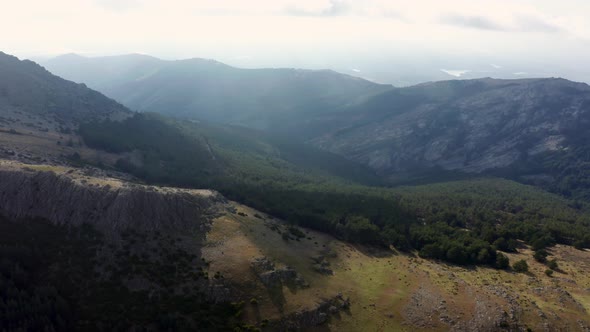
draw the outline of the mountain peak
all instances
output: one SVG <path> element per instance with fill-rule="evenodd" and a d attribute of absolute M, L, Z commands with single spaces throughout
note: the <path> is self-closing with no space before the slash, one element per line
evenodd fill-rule
<path fill-rule="evenodd" d="M 107 117 L 117 114 L 130 112 L 121 105 L 97 92 L 91 90 L 80 84 L 65 80 L 52 74 L 39 64 L 29 60 L 20 60 L 13 56 L 0 52 L 0 92 L 1 90 L 0 101 L 5 104 L 24 112 L 44 117 L 48 114 L 52 115 L 48 118 L 44 118 L 39 121 L 57 120 L 66 123 L 85 121 Z"/>
<path fill-rule="evenodd" d="M 0 61 L 5 62 L 16 62 L 21 60 L 15 56 L 5 53 L 1 51 L 0 52 Z"/>

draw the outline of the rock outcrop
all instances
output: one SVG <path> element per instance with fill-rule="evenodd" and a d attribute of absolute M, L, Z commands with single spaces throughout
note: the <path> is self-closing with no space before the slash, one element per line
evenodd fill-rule
<path fill-rule="evenodd" d="M 324 324 L 329 321 L 330 317 L 339 315 L 340 312 L 348 310 L 350 303 L 350 299 L 342 297 L 342 293 L 331 298 L 322 300 L 313 308 L 306 310 L 298 311 L 284 318 L 283 320 L 275 322 L 272 327 L 277 330 L 284 330 L 288 331 L 295 330 L 297 331 L 304 330 Z"/>
<path fill-rule="evenodd" d="M 344 156 L 369 166 L 384 175 L 438 169 L 477 173 L 489 170 L 507 168 L 541 154 L 551 154 L 566 151 L 577 141 L 585 142 L 585 130 L 590 122 L 590 86 L 561 79 L 502 80 L 479 79 L 473 80 L 429 83 L 401 89 L 395 89 L 373 98 L 350 113 L 338 114 L 338 119 L 330 119 L 326 126 L 330 131 L 310 141 L 316 146 Z"/>
<path fill-rule="evenodd" d="M 251 263 L 251 267 L 264 285 L 270 288 L 284 285 L 282 284 L 293 285 L 300 288 L 306 288 L 310 286 L 297 271 L 288 266 L 281 268 L 276 268 L 273 262 L 272 262 L 265 257 L 258 257 Z"/>
<path fill-rule="evenodd" d="M 131 184 L 110 178 L 76 177 L 76 170 L 62 168 L 57 171 L 39 170 L 28 167 L 7 167 L 0 167 L 0 213 L 12 219 L 37 218 L 46 219 L 56 224 L 79 225 L 88 223 L 100 229 L 123 229 L 127 228 L 144 229 L 195 229 L 206 227 L 208 221 L 216 212 L 225 200 L 220 194 L 207 190 L 193 190 L 159 187 Z"/>

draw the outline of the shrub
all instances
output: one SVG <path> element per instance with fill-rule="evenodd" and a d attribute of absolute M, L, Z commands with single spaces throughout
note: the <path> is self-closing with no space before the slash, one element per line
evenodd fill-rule
<path fill-rule="evenodd" d="M 498 269 L 507 269 L 509 266 L 509 260 L 507 256 L 501 253 L 497 253 L 495 267 Z"/>
<path fill-rule="evenodd" d="M 527 262 L 524 260 L 520 260 L 516 262 L 515 262 L 512 267 L 514 270 L 515 271 L 521 273 L 527 273 L 529 268 Z"/>
<path fill-rule="evenodd" d="M 499 250 L 507 252 L 516 252 L 517 242 L 516 240 L 512 239 L 506 240 L 505 238 L 501 237 L 496 240 L 493 243 L 497 250 Z"/>
<path fill-rule="evenodd" d="M 304 233 L 298 228 L 294 226 L 292 226 L 288 228 L 289 232 L 297 238 L 303 238 L 305 237 L 305 233 Z"/>
<path fill-rule="evenodd" d="M 548 270 L 545 270 L 545 274 L 549 277 L 553 277 L 552 276 L 554 272 L 554 271 L 550 269 L 546 269 Z"/>
<path fill-rule="evenodd" d="M 554 260 L 551 260 L 547 262 L 547 266 L 552 270 L 557 270 L 559 268 L 556 259 L 552 259 Z"/>
<path fill-rule="evenodd" d="M 541 249 L 537 251 L 536 251 L 533 256 L 535 260 L 539 262 L 544 263 L 548 260 L 547 259 L 548 254 L 546 250 L 542 249 Z"/>

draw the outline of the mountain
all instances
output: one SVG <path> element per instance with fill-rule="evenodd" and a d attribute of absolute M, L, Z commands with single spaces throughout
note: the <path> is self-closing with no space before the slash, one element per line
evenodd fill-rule
<path fill-rule="evenodd" d="M 570 161 L 569 167 L 588 162 L 588 154 L 584 152 L 589 148 L 587 128 L 590 124 L 590 87 L 586 84 L 551 78 L 546 79 L 506 80 L 484 79 L 430 83 L 385 92 L 345 112 L 333 114 L 333 121 L 328 117 L 322 126 L 328 130 L 310 141 L 317 146 L 370 166 L 384 176 L 396 178 L 433 170 L 456 171 L 464 173 L 479 173 L 494 172 L 531 180 L 561 181 L 565 165 L 557 165 L 559 160 L 575 158 L 575 162 Z M 572 151 L 577 151 L 576 156 L 571 156 Z"/>
<path fill-rule="evenodd" d="M 490 80 L 426 84 L 405 89 L 392 89 L 368 99 L 299 119 L 290 129 L 301 135 L 286 137 L 277 132 L 170 117 L 152 113 L 135 113 L 85 86 L 59 79 L 33 63 L 7 57 L 6 73 L 0 79 L 7 92 L 0 113 L 3 118 L 0 141 L 0 323 L 7 331 L 36 330 L 134 330 L 157 331 L 232 330 L 323 330 L 346 331 L 373 330 L 588 330 L 587 279 L 590 242 L 590 210 L 586 203 L 492 175 L 490 169 L 455 169 L 478 176 L 473 178 L 418 185 L 387 187 L 365 166 L 344 158 L 349 145 L 338 151 L 330 140 L 368 126 L 376 130 L 352 136 L 357 141 L 366 136 L 368 148 L 384 134 L 375 123 L 384 123 L 404 134 L 396 125 L 408 115 L 409 138 L 399 143 L 420 148 L 433 137 L 454 135 L 454 128 L 468 115 L 465 133 L 484 132 L 486 121 L 497 127 L 496 113 L 525 116 L 527 123 L 512 121 L 512 130 L 534 124 L 542 136 L 552 131 L 554 122 L 575 130 L 563 132 L 565 149 L 550 150 L 540 167 L 569 167 L 570 177 L 563 177 L 565 189 L 584 183 L 585 86 L 559 80 L 494 81 Z M 414 167 L 399 170 L 417 173 L 440 165 L 427 164 Z M 339 155 L 299 143 L 304 138 Z M 532 161 L 527 159 L 510 170 L 530 169 Z M 567 121 L 577 113 L 578 128 Z M 382 143 L 388 146 L 395 142 L 389 135 Z M 69 125 L 55 127 L 55 118 Z M 389 177 L 388 169 L 374 168 Z M 428 127 L 420 136 L 410 134 Z M 562 117 L 548 118 L 555 111 Z"/>
<path fill-rule="evenodd" d="M 586 330 L 590 324 L 585 299 L 588 292 L 585 283 L 590 255 L 585 251 L 562 245 L 553 246 L 546 260 L 559 260 L 552 277 L 545 264 L 536 260 L 530 248 L 520 247 L 504 254 L 511 266 L 523 259 L 530 268 L 527 274 L 482 266 L 475 268 L 438 263 L 430 258 L 392 251 L 388 248 L 347 243 L 326 233 L 296 226 L 238 203 L 226 200 L 216 192 L 141 185 L 109 176 L 99 170 L 4 162 L 0 163 L 0 239 L 1 325 L 9 331 L 25 326 L 32 330 L 44 329 L 97 331 L 102 330 L 238 330 L 335 330 L 339 331 L 424 329 L 451 330 L 510 331 L 546 327 L 552 330 Z M 481 180 L 469 182 L 397 189 L 406 202 L 425 211 L 423 223 L 430 223 L 435 210 L 450 204 L 459 217 L 472 215 L 471 209 L 487 205 L 496 210 L 493 218 L 513 218 L 504 232 L 520 232 L 517 225 L 532 212 L 539 218 L 580 218 L 579 211 L 567 206 L 566 201 L 533 188 L 504 181 Z M 453 236 L 466 236 L 469 232 L 459 228 Z M 433 235 L 416 233 L 423 241 Z"/>
<path fill-rule="evenodd" d="M 87 58 L 71 55 L 53 59 L 65 63 L 85 63 L 76 69 L 79 80 L 94 81 L 96 76 L 93 72 L 109 73 L 98 68 L 116 67 L 118 72 L 102 76 L 102 92 L 136 109 L 259 128 L 311 144 L 372 168 L 382 176 L 394 182 L 440 178 L 459 178 L 472 174 L 492 174 L 542 186 L 571 197 L 590 198 L 590 178 L 586 178 L 588 147 L 584 128 L 588 123 L 588 85 L 560 79 L 532 79 L 500 80 L 487 78 L 426 83 L 404 88 L 384 86 L 328 71 L 312 71 L 289 69 L 238 69 L 211 60 L 195 59 L 179 61 L 163 61 L 140 55 L 100 58 Z M 126 75 L 138 67 L 144 68 L 133 75 Z M 125 83 L 116 77 L 127 77 Z M 141 67 L 140 63 L 151 63 Z"/>
<path fill-rule="evenodd" d="M 226 123 L 231 123 L 266 129 L 287 124 L 292 127 L 317 113 L 336 111 L 345 106 L 358 103 L 367 97 L 390 88 L 390 86 L 377 84 L 358 78 L 327 70 L 277 69 L 243 69 L 232 67 L 216 61 L 196 58 L 176 61 L 165 61 L 138 55 L 90 58 L 73 55 L 65 55 L 43 63 L 53 73 L 78 82 L 83 82 L 134 110 L 163 113 L 167 115 Z"/>
<path fill-rule="evenodd" d="M 21 61 L 15 57 L 0 52 L 0 103 L 3 107 L 3 113 L 8 112 L 6 108 L 20 111 L 36 117 L 46 116 L 52 120 L 60 123 L 69 124 L 76 122 L 112 118 L 118 118 L 130 113 L 126 108 L 114 101 L 105 97 L 81 84 L 77 84 L 63 79 L 52 74 L 36 63 L 26 60 Z"/>
<path fill-rule="evenodd" d="M 42 61 L 41 64 L 53 73 L 72 81 L 86 84 L 93 89 L 100 91 L 108 87 L 133 81 L 140 79 L 162 68 L 167 62 L 150 56 L 139 54 L 131 54 L 120 56 L 113 56 L 90 58 L 71 53 L 59 56 Z"/>
<path fill-rule="evenodd" d="M 0 136 L 2 143 L 0 147 L 0 157 L 30 162 L 64 163 L 65 156 L 78 155 L 111 158 L 106 154 L 97 152 L 83 146 L 81 139 L 76 133 L 79 124 L 90 121 L 121 120 L 133 114 L 127 108 L 82 84 L 77 84 L 63 79 L 52 74 L 36 63 L 26 60 L 21 61 L 15 57 L 0 52 Z"/>

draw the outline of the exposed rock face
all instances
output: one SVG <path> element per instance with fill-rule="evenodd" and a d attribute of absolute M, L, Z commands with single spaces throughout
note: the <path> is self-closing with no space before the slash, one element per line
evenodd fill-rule
<path fill-rule="evenodd" d="M 341 310 L 347 310 L 350 305 L 350 299 L 346 298 L 346 300 L 340 293 L 335 297 L 323 300 L 317 304 L 314 308 L 307 310 L 296 312 L 288 316 L 282 321 L 277 323 L 274 327 L 278 330 L 285 330 L 289 331 L 294 330 L 304 330 L 312 327 L 321 325 L 329 321 L 331 315 L 338 315 Z"/>
<path fill-rule="evenodd" d="M 301 288 L 309 287 L 309 285 L 297 271 L 288 266 L 283 268 L 275 268 L 275 265 L 265 257 L 258 257 L 251 264 L 252 268 L 261 281 L 265 286 L 270 288 L 280 286 L 284 284 L 291 284 Z"/>
<path fill-rule="evenodd" d="M 0 213 L 12 219 L 37 217 L 46 219 L 57 224 L 79 225 L 85 223 L 93 224 L 96 228 L 109 229 L 122 229 L 130 227 L 141 229 L 193 229 L 205 226 L 209 217 L 216 213 L 217 203 L 224 202 L 224 198 L 215 192 L 204 190 L 189 190 L 125 184 L 111 179 L 93 179 L 93 181 L 75 179 L 65 174 L 57 174 L 51 171 L 41 171 L 13 168 L 0 168 Z"/>
<path fill-rule="evenodd" d="M 324 256 L 320 255 L 321 256 L 312 257 L 314 271 L 319 272 L 317 273 L 328 275 L 332 275 L 333 271 L 330 267 L 330 263 L 326 260 Z"/>
<path fill-rule="evenodd" d="M 478 80 L 430 83 L 408 88 L 393 90 L 376 97 L 348 114 L 339 114 L 332 131 L 311 141 L 317 146 L 370 166 L 385 175 L 401 172 L 409 172 L 436 167 L 448 170 L 458 170 L 466 172 L 480 172 L 492 169 L 508 167 L 544 152 L 550 153 L 567 150 L 571 141 L 579 141 L 590 122 L 590 86 L 559 79 L 501 80 L 482 79 Z"/>

